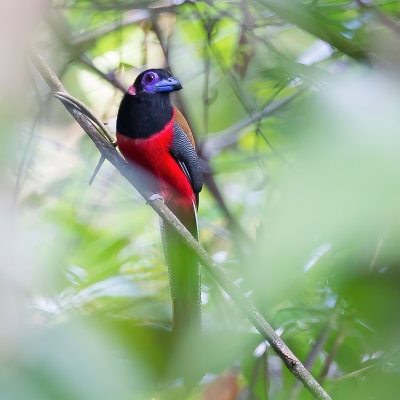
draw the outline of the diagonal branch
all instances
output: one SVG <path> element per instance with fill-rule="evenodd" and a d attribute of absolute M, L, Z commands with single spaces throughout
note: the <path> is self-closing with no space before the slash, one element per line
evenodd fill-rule
<path fill-rule="evenodd" d="M 139 180 L 136 173 L 117 151 L 111 143 L 107 140 L 90 120 L 87 115 L 70 103 L 65 101 L 64 105 L 94 143 L 102 155 L 117 168 L 120 172 L 144 198 L 164 221 L 173 227 L 187 246 L 192 250 L 201 263 L 243 312 L 250 321 L 269 343 L 283 361 L 291 373 L 299 379 L 315 398 L 331 400 L 329 396 L 286 345 L 275 331 L 238 287 L 228 279 L 224 271 L 199 244 L 163 202 L 159 199 L 149 201 L 152 194 Z M 53 92 L 59 92 L 68 93 L 58 78 L 41 56 L 32 53 L 32 60 L 39 72 Z"/>
<path fill-rule="evenodd" d="M 305 92 L 308 88 L 304 86 L 298 89 L 292 94 L 284 98 L 268 104 L 261 111 L 257 111 L 248 116 L 226 129 L 222 131 L 208 135 L 207 140 L 202 144 L 203 154 L 206 159 L 210 159 L 217 154 L 224 148 L 230 146 L 238 141 L 241 137 L 247 133 L 244 129 L 250 125 L 255 124 L 272 115 L 277 111 L 285 106 Z"/>

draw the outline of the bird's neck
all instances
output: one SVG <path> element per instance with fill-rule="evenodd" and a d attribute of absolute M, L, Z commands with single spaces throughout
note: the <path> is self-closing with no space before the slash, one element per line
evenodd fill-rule
<path fill-rule="evenodd" d="M 147 138 L 162 130 L 167 123 L 173 118 L 173 108 L 168 93 L 160 93 L 156 95 L 143 93 L 136 95 L 131 95 L 126 93 L 121 103 L 117 118 L 117 131 L 118 133 L 131 138 Z"/>

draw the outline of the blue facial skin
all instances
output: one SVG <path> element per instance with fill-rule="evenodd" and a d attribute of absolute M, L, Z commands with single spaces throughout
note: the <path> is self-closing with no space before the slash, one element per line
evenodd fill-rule
<path fill-rule="evenodd" d="M 150 72 L 145 74 L 142 79 L 142 83 L 143 91 L 147 93 L 165 92 L 169 92 L 178 90 L 182 89 L 182 85 L 177 79 L 172 76 L 166 79 L 162 79 L 154 72 Z"/>

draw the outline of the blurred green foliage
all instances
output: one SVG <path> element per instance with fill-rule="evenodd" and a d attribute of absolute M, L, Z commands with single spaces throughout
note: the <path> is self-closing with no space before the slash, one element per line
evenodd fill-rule
<path fill-rule="evenodd" d="M 209 186 L 202 191 L 199 211 L 201 243 L 248 295 L 297 356 L 306 364 L 334 399 L 397 399 L 399 390 L 400 278 L 399 274 L 400 206 L 399 72 L 400 4 L 394 1 L 369 2 L 344 0 L 154 1 L 53 0 L 45 11 L 34 41 L 69 90 L 113 127 L 122 92 L 112 84 L 130 85 L 139 71 L 151 67 L 168 67 L 182 81 L 184 89 L 174 101 L 183 108 L 196 135 L 200 154 L 210 165 L 212 175 L 232 217 L 227 216 Z M 116 399 L 306 399 L 312 396 L 298 387 L 294 378 L 230 299 L 205 271 L 202 276 L 204 342 L 173 344 L 170 335 L 171 317 L 168 278 L 159 238 L 158 218 L 111 165 L 104 165 L 92 186 L 86 185 L 98 159 L 98 151 L 56 100 L 49 99 L 45 84 L 35 74 L 28 99 L 30 114 L 24 118 L 15 157 L 18 245 L 17 254 L 25 268 L 7 301 L 17 298 L 14 319 L 0 306 L 0 318 L 13 334 L 4 338 L 1 345 L 0 399 Z M 228 397 L 212 395 L 204 390 L 227 375 L 233 378 L 233 388 L 223 380 Z M 188 390 L 179 377 L 184 370 L 205 377 Z"/>

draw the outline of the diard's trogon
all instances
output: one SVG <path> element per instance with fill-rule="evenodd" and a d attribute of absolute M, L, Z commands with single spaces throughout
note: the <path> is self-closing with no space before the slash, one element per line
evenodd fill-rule
<path fill-rule="evenodd" d="M 194 237 L 198 240 L 197 212 L 203 179 L 195 149 L 195 143 L 189 125 L 179 110 L 172 105 L 170 98 L 170 92 L 182 89 L 182 84 L 167 71 L 162 69 L 151 69 L 141 73 L 123 97 L 118 113 L 117 122 L 117 144 L 122 154 L 134 167 L 144 171 L 149 189 L 158 194 L 164 199 L 165 203 L 180 220 Z M 187 247 L 182 244 L 173 228 L 161 222 L 161 230 L 165 257 L 168 266 L 173 309 L 173 331 L 178 335 L 188 328 L 199 330 L 201 326 L 200 285 L 200 268 Z"/>

